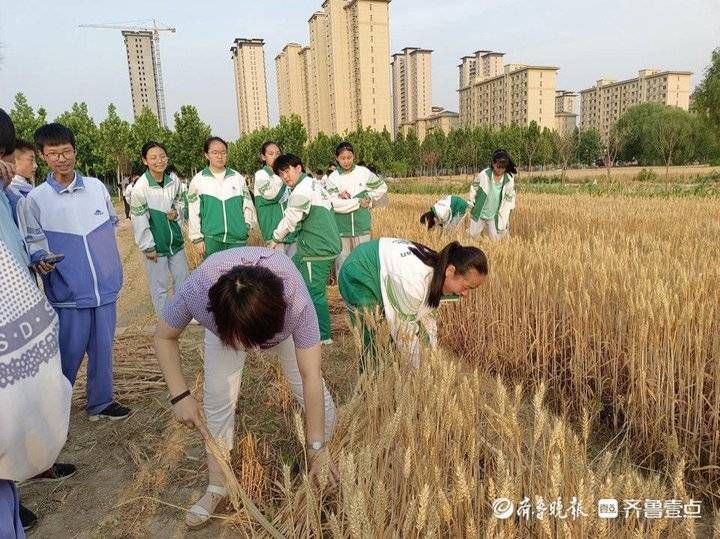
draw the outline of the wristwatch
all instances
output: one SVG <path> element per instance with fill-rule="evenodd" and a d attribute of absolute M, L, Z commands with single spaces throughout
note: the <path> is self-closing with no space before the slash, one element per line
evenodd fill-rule
<path fill-rule="evenodd" d="M 314 441 L 312 442 L 308 442 L 307 445 L 307 449 L 311 449 L 315 451 L 319 451 L 321 449 L 325 446 L 325 443 L 321 441 Z"/>

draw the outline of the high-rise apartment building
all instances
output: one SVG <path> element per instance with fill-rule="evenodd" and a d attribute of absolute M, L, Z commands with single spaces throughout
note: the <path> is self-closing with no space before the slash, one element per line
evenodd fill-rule
<path fill-rule="evenodd" d="M 419 119 L 429 117 L 432 112 L 432 75 L 431 50 L 411 47 L 406 47 L 399 53 L 394 54 L 391 61 L 394 129 L 396 133 L 401 131 L 403 124 L 412 124 Z"/>
<path fill-rule="evenodd" d="M 269 126 L 269 121 L 264 43 L 263 39 L 249 39 L 237 38 L 231 48 L 235 79 L 235 85 L 238 114 L 239 131 L 241 135 Z"/>
<path fill-rule="evenodd" d="M 281 117 L 296 114 L 303 120 L 303 124 L 307 126 L 308 115 L 306 94 L 307 90 L 307 66 L 302 46 L 296 43 L 290 43 L 285 46 L 280 54 L 275 57 L 278 91 L 279 113 Z"/>
<path fill-rule="evenodd" d="M 156 68 L 156 56 L 157 52 L 153 40 L 153 33 L 149 31 L 122 31 L 126 47 L 134 118 L 138 116 L 146 107 L 157 116 L 161 125 L 166 126 L 166 119 L 164 115 L 164 106 L 161 112 L 160 107 L 163 97 L 159 95 L 160 85 Z"/>
<path fill-rule="evenodd" d="M 309 135 L 312 139 L 320 132 L 329 134 L 335 131 L 332 121 L 332 104 L 330 98 L 330 74 L 332 69 L 329 27 L 329 15 L 323 11 L 317 11 L 309 18 L 310 54 L 313 63 L 311 72 L 308 77 L 310 88 L 309 97 L 316 105 L 316 112 L 310 116 Z"/>
<path fill-rule="evenodd" d="M 560 132 L 573 132 L 577 126 L 576 102 L 578 95 L 577 93 L 565 90 L 557 90 L 555 96 L 555 111 L 556 125 L 555 129 Z"/>
<path fill-rule="evenodd" d="M 390 76 L 387 64 L 389 56 L 389 0 L 324 0 L 322 10 L 315 13 L 309 19 L 310 45 L 304 48 L 296 44 L 288 44 L 276 59 L 278 74 L 278 92 L 281 115 L 298 114 L 303 120 L 311 137 L 322 131 L 328 134 L 349 132 L 359 127 L 370 127 L 378 130 L 391 129 Z"/>
<path fill-rule="evenodd" d="M 603 137 L 607 137 L 610 128 L 628 108 L 642 103 L 653 102 L 679 107 L 685 110 L 689 109 L 691 71 L 661 71 L 653 69 L 644 69 L 639 71 L 638 77 L 622 81 L 601 79 L 591 88 L 581 91 L 581 119 L 580 124 L 582 128 L 593 128 L 599 131 Z"/>
<path fill-rule="evenodd" d="M 555 106 L 555 87 L 558 68 L 550 66 L 532 66 L 517 64 L 503 65 L 503 54 L 490 51 L 477 51 L 473 56 L 463 57 L 459 66 L 460 123 L 464 126 L 481 126 L 496 127 L 514 124 L 527 125 L 534 120 L 541 129 L 546 128 L 556 129 Z"/>

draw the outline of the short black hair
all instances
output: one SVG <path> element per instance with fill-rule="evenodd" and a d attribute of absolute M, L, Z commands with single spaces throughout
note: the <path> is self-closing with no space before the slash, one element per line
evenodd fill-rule
<path fill-rule="evenodd" d="M 145 159 L 147 158 L 147 154 L 151 148 L 159 148 L 163 150 L 167 155 L 167 149 L 162 143 L 152 140 L 147 142 L 142 146 L 141 151 L 141 156 Z"/>
<path fill-rule="evenodd" d="M 288 168 L 293 167 L 301 166 L 304 172 L 304 167 L 301 159 L 297 156 L 293 154 L 284 154 L 279 156 L 274 163 L 273 168 L 275 174 L 279 175 L 281 171 L 287 170 Z"/>
<path fill-rule="evenodd" d="M 17 139 L 15 147 L 15 150 L 31 152 L 35 153 L 36 149 L 34 144 L 24 139 Z"/>
<path fill-rule="evenodd" d="M 70 144 L 75 150 L 76 144 L 74 134 L 69 128 L 57 122 L 53 122 L 42 126 L 34 132 L 34 141 L 36 146 L 40 152 L 44 152 L 45 145 L 54 145 Z"/>
<path fill-rule="evenodd" d="M 354 148 L 353 147 L 351 143 L 347 141 L 343 141 L 336 147 L 335 152 L 336 157 L 337 157 L 343 152 L 347 150 L 354 154 L 355 154 Z"/>
<path fill-rule="evenodd" d="M 205 140 L 203 147 L 203 152 L 208 154 L 210 146 L 212 142 L 219 142 L 223 144 L 226 150 L 227 150 L 228 146 L 227 142 L 223 139 L 220 137 L 216 136 L 212 136 Z"/>
<path fill-rule="evenodd" d="M 16 131 L 11 118 L 3 109 L 0 109 L 0 157 L 12 153 L 16 146 Z"/>
<path fill-rule="evenodd" d="M 265 155 L 267 151 L 268 148 L 273 145 L 279 148 L 280 150 L 280 145 L 275 142 L 271 140 L 267 140 L 262 144 L 261 149 L 261 155 Z"/>
<path fill-rule="evenodd" d="M 283 329 L 287 305 L 284 295 L 284 285 L 282 279 L 268 268 L 257 266 L 247 266 L 241 265 L 233 268 L 221 276 L 209 290 L 207 311 L 213 313 L 219 338 L 225 345 L 234 349 L 252 348 L 266 343 Z"/>

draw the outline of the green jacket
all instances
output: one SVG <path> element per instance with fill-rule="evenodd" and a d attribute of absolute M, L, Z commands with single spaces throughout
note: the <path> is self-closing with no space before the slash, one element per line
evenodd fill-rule
<path fill-rule="evenodd" d="M 289 196 L 288 203 L 284 216 L 273 233 L 273 239 L 277 242 L 283 242 L 286 237 L 293 232 L 297 231 L 297 254 L 302 261 L 323 260 L 330 260 L 336 258 L 341 251 L 341 239 L 331 209 L 331 205 L 328 194 L 316 180 L 303 174 Z"/>
<path fill-rule="evenodd" d="M 132 190 L 130 199 L 131 217 L 134 235 L 136 243 L 143 252 L 150 252 L 154 251 L 160 256 L 172 256 L 184 248 L 184 241 L 180 224 L 183 218 L 184 210 L 184 204 L 182 187 L 179 181 L 166 174 L 161 187 L 150 172 L 146 171 L 136 182 Z M 169 220 L 166 212 L 173 208 L 179 216 L 175 220 Z"/>
<path fill-rule="evenodd" d="M 224 178 L 218 180 L 207 166 L 193 178 L 188 189 L 189 219 L 189 237 L 194 244 L 208 238 L 219 243 L 232 246 L 242 246 L 246 244 L 250 232 L 257 222 L 255 208 L 243 175 L 230 168 L 226 168 Z"/>
<path fill-rule="evenodd" d="M 367 198 L 372 202 L 377 202 L 387 194 L 387 186 L 384 180 L 374 174 L 367 168 L 360 166 L 355 166 L 349 171 L 343 171 L 340 167 L 327 178 L 327 190 L 330 197 L 337 225 L 341 236 L 346 237 L 364 236 L 370 234 L 371 228 L 371 215 L 369 209 L 360 206 L 360 202 Z M 340 194 L 346 192 L 350 195 L 349 199 L 340 198 Z"/>
<path fill-rule="evenodd" d="M 509 221 L 510 213 L 515 207 L 516 196 L 514 188 L 514 178 L 512 174 L 507 173 L 503 175 L 500 197 L 500 202 L 495 215 L 495 223 L 498 231 L 502 231 L 507 228 Z M 470 188 L 470 200 L 474 202 L 474 206 L 472 210 L 471 216 L 474 221 L 478 220 L 480 215 L 487 200 L 487 194 L 490 187 L 489 182 L 493 181 L 493 172 L 491 168 L 487 168 L 476 176 Z"/>
<path fill-rule="evenodd" d="M 255 203 L 260 230 L 264 241 L 271 241 L 273 232 L 282 218 L 286 207 L 290 190 L 268 165 L 255 172 L 254 187 Z M 293 243 L 295 239 L 295 234 L 290 234 L 285 238 L 284 243 Z"/>

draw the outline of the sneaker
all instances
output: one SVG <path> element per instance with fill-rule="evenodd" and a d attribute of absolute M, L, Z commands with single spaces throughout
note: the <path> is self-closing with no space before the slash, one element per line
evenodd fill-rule
<path fill-rule="evenodd" d="M 76 466 L 72 464 L 56 463 L 50 468 L 20 484 L 24 485 L 36 482 L 51 482 L 64 480 L 76 474 Z"/>
<path fill-rule="evenodd" d="M 22 526 L 24 531 L 27 531 L 33 527 L 37 524 L 38 518 L 35 514 L 21 503 L 20 502 L 19 509 L 19 514 Z"/>
<path fill-rule="evenodd" d="M 332 345 L 334 341 L 333 340 L 331 337 L 330 339 L 326 339 L 321 341 L 321 344 L 324 345 Z"/>
<path fill-rule="evenodd" d="M 101 419 L 107 419 L 113 421 L 121 420 L 127 418 L 130 414 L 130 408 L 120 405 L 118 402 L 114 401 L 103 410 L 97 414 L 89 415 L 88 419 L 91 421 L 97 421 Z"/>

